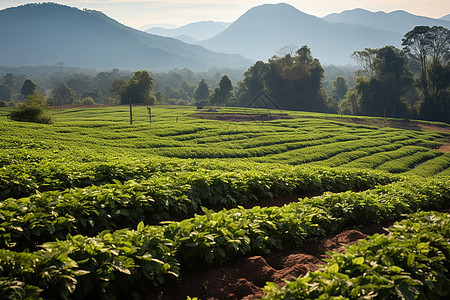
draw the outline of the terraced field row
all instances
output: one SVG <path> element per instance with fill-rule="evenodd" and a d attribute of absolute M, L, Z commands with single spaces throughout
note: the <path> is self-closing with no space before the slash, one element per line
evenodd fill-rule
<path fill-rule="evenodd" d="M 0 294 L 15 299 L 30 297 L 81 299 L 85 298 L 108 299 L 130 296 L 129 291 L 134 290 L 133 297 L 138 298 L 168 282 L 173 283 L 188 270 L 207 265 L 224 264 L 238 257 L 265 253 L 291 246 L 299 246 L 307 239 L 338 231 L 344 227 L 395 220 L 401 216 L 423 210 L 440 210 L 450 208 L 450 155 L 437 149 L 450 138 L 448 134 L 427 130 L 410 130 L 354 124 L 349 122 L 329 119 L 320 114 L 288 112 L 294 118 L 264 122 L 229 122 L 193 118 L 194 108 L 154 107 L 155 117 L 150 125 L 145 107 L 134 107 L 134 125 L 128 125 L 128 107 L 61 110 L 54 111 L 55 123 L 51 125 L 12 122 L 7 119 L 5 109 L 0 111 Z M 254 205 L 276 199 L 281 196 L 290 196 L 292 202 L 283 206 L 261 207 Z M 223 109 L 222 113 L 254 113 L 259 110 Z M 285 292 L 268 285 L 267 291 L 280 296 Z M 432 284 L 445 285 L 446 273 Z M 431 272 L 442 270 L 439 265 L 431 265 Z M 331 273 L 338 274 L 334 264 L 329 267 Z M 430 215 L 426 221 L 433 224 L 435 216 Z M 443 237 L 431 235 L 431 242 Z M 365 262 L 355 257 L 358 266 Z M 447 215 L 438 218 L 449 220 Z"/>
<path fill-rule="evenodd" d="M 426 172 L 418 170 L 416 174 L 430 176 L 441 173 L 446 174 L 448 167 L 449 154 L 436 150 L 448 136 L 443 133 L 415 131 L 390 128 L 381 128 L 317 118 L 307 118 L 299 113 L 293 113 L 294 119 L 265 122 L 234 122 L 216 121 L 191 118 L 193 110 L 179 109 L 155 108 L 155 123 L 146 123 L 144 107 L 135 108 L 137 116 L 135 125 L 131 126 L 126 123 L 126 109 L 120 108 L 91 109 L 83 118 L 77 118 L 81 112 L 77 110 L 54 111 L 57 122 L 53 125 L 46 125 L 5 122 L 1 130 L 0 144 L 7 155 L 2 157 L 0 163 L 6 165 L 14 161 L 60 160 L 62 155 L 71 161 L 106 161 L 124 156 L 137 158 L 159 156 L 178 158 L 218 159 L 247 158 L 252 161 L 267 163 L 273 162 L 296 165 L 304 164 L 336 167 L 378 169 L 394 173 L 405 173 L 414 174 L 414 168 L 423 164 L 436 166 Z"/>

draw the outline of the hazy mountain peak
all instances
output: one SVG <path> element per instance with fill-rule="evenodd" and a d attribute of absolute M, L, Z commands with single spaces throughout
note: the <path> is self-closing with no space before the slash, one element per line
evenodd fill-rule
<path fill-rule="evenodd" d="M 448 14 L 446 15 L 439 19 L 441 20 L 450 21 L 450 14 Z"/>
<path fill-rule="evenodd" d="M 189 45 L 175 39 L 157 36 L 142 32 L 123 25 L 100 12 L 92 10 L 85 10 L 53 3 L 43 3 L 41 4 L 29 4 L 0 11 L 0 39 L 5 47 L 0 47 L 0 65 L 13 66 L 46 64 L 52 65 L 62 61 L 67 65 L 100 68 L 110 68 L 166 70 L 176 68 L 207 69 L 213 66 L 243 65 L 248 63 L 242 56 L 215 53 L 196 45 Z"/>
<path fill-rule="evenodd" d="M 373 28 L 391 31 L 395 31 L 403 35 L 414 28 L 415 26 L 420 25 L 435 26 L 433 25 L 449 27 L 450 23 L 444 20 L 435 19 L 421 16 L 414 15 L 403 10 L 398 10 L 388 13 L 380 11 L 381 12 L 373 12 L 362 9 L 354 9 L 352 10 L 347 10 L 340 13 L 335 13 L 324 17 L 325 20 L 336 23 L 355 24 L 359 24 Z"/>
<path fill-rule="evenodd" d="M 153 27 L 146 30 L 147 33 L 176 38 L 181 37 L 185 37 L 181 40 L 192 42 L 196 40 L 202 40 L 210 38 L 216 35 L 227 28 L 231 24 L 224 22 L 217 22 L 209 20 L 207 21 L 202 21 L 191 23 L 172 29 L 163 28 L 159 27 Z"/>

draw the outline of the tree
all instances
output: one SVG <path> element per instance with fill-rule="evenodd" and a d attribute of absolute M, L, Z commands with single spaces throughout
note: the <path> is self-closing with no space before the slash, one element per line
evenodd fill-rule
<path fill-rule="evenodd" d="M 375 49 L 374 49 L 367 48 L 362 51 L 355 51 L 351 56 L 352 59 L 357 63 L 360 68 L 357 72 L 357 76 L 362 77 L 366 77 L 373 78 L 374 75 L 373 62 L 376 56 Z"/>
<path fill-rule="evenodd" d="M 29 79 L 25 80 L 21 88 L 21 94 L 23 97 L 27 97 L 29 95 L 33 94 L 35 91 L 37 86 L 34 82 Z"/>
<path fill-rule="evenodd" d="M 8 101 L 12 100 L 11 99 L 12 92 L 11 89 L 8 85 L 0 83 L 0 100 Z"/>
<path fill-rule="evenodd" d="M 122 104 L 136 103 L 143 104 L 154 104 L 156 98 L 150 94 L 152 90 L 153 84 L 153 79 L 148 72 L 144 70 L 145 71 L 137 71 L 129 81 L 125 85 L 122 89 L 120 95 Z"/>
<path fill-rule="evenodd" d="M 279 108 L 296 110 L 319 111 L 327 111 L 326 98 L 326 94 L 323 89 L 322 82 L 324 71 L 318 59 L 314 59 L 308 46 L 303 46 L 296 52 L 297 56 L 291 58 L 292 64 L 287 58 L 289 57 L 279 58 L 276 57 L 269 60 L 269 69 L 265 76 L 265 85 L 272 99 L 276 101 Z"/>
<path fill-rule="evenodd" d="M 213 93 L 210 98 L 210 103 L 216 105 L 223 105 L 227 103 L 230 99 L 232 97 L 232 93 L 233 87 L 231 81 L 227 75 L 223 75 L 219 83 L 219 87 L 215 89 Z"/>
<path fill-rule="evenodd" d="M 196 89 L 195 90 L 194 94 L 194 98 L 196 101 L 200 101 L 208 99 L 210 95 L 210 90 L 209 86 L 203 78 L 198 84 Z"/>
<path fill-rule="evenodd" d="M 340 76 L 338 76 L 332 83 L 332 96 L 336 101 L 340 102 L 344 98 L 347 93 L 348 89 L 348 85 L 346 80 L 344 77 Z"/>
<path fill-rule="evenodd" d="M 77 96 L 74 90 L 73 90 L 64 83 L 63 83 L 56 88 L 53 93 L 54 95 L 54 100 L 56 105 L 60 105 L 71 104 L 77 99 Z"/>
<path fill-rule="evenodd" d="M 240 105 L 245 106 L 251 105 L 256 99 L 257 96 L 262 92 L 266 90 L 265 83 L 265 77 L 269 70 L 269 65 L 264 63 L 263 61 L 257 61 L 254 65 L 249 68 L 244 74 L 244 79 L 240 82 L 239 86 L 238 95 L 238 100 Z"/>
<path fill-rule="evenodd" d="M 419 74 L 417 78 L 417 82 L 423 94 L 424 100 L 421 110 L 421 115 L 428 119 L 450 121 L 448 115 L 449 107 L 448 92 L 449 86 L 448 73 L 444 70 L 448 70 L 450 61 L 450 30 L 441 26 L 416 26 L 414 29 L 405 34 L 402 44 L 404 46 L 404 50 L 412 61 L 418 66 Z"/>
<path fill-rule="evenodd" d="M 92 98 L 95 102 L 99 102 L 103 95 L 100 89 L 98 88 L 93 88 L 89 90 L 85 90 L 81 95 L 82 100 L 83 99 L 88 97 Z"/>
<path fill-rule="evenodd" d="M 184 80 L 181 86 L 181 90 L 182 88 L 186 93 L 189 98 L 192 98 L 194 95 L 195 90 L 195 86 L 191 85 L 185 81 Z"/>
<path fill-rule="evenodd" d="M 223 75 L 219 83 L 219 88 L 216 88 L 210 100 L 211 104 L 215 104 L 222 105 L 226 104 L 230 99 L 232 97 L 232 93 L 233 87 L 231 81 L 227 75 Z"/>
<path fill-rule="evenodd" d="M 359 107 L 363 115 L 380 116 L 405 117 L 407 114 L 406 100 L 404 96 L 414 89 L 414 81 L 411 73 L 408 69 L 408 63 L 405 54 L 400 50 L 392 46 L 388 46 L 378 49 L 366 49 L 367 52 L 375 55 L 368 69 L 373 73 L 372 77 L 361 77 L 357 78 L 356 90 L 360 96 Z"/>
<path fill-rule="evenodd" d="M 244 75 L 244 80 L 240 83 L 238 97 L 238 102 L 242 105 L 255 105 L 260 96 L 264 94 L 263 98 L 271 100 L 264 106 L 282 109 L 317 111 L 327 111 L 326 94 L 323 88 L 322 81 L 324 71 L 318 59 L 314 59 L 308 46 L 303 46 L 295 52 L 295 57 L 288 53 L 283 57 L 274 56 L 266 63 L 259 61 L 254 64 Z"/>
<path fill-rule="evenodd" d="M 127 83 L 125 80 L 121 79 L 115 79 L 111 84 L 110 88 L 110 92 L 113 97 L 120 97 L 121 94 L 123 89 Z"/>

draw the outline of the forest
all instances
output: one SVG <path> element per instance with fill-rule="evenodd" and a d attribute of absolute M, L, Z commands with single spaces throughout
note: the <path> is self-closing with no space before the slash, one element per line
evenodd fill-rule
<path fill-rule="evenodd" d="M 207 72 L 193 72 L 188 69 L 177 69 L 164 73 L 155 73 L 144 71 L 134 72 L 116 69 L 100 72 L 93 69 L 84 69 L 64 66 L 63 61 L 55 66 L 47 66 L 12 68 L 0 67 L 0 71 L 4 74 L 0 80 L 0 106 L 14 106 L 30 98 L 41 97 L 49 106 L 76 105 L 111 105 L 128 104 L 132 95 L 132 103 L 145 105 L 158 104 L 182 105 L 258 107 L 356 115 L 421 119 L 450 122 L 450 30 L 440 26 L 418 26 L 404 35 L 403 49 L 387 46 L 377 49 L 368 48 L 354 52 L 351 57 L 358 66 L 322 66 L 319 60 L 314 58 L 308 46 L 297 47 L 290 45 L 281 48 L 268 62 L 258 61 L 247 70 L 229 69 L 212 69 Z M 132 88 L 136 80 L 141 83 Z"/>

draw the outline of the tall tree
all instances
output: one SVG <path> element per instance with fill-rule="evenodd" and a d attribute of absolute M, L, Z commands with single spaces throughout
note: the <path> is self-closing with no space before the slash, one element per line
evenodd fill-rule
<path fill-rule="evenodd" d="M 421 110 L 421 114 L 428 119 L 443 120 L 450 120 L 448 113 L 450 109 L 448 106 L 449 85 L 448 74 L 446 71 L 450 62 L 450 30 L 441 26 L 417 26 L 412 30 L 405 34 L 403 41 L 404 50 L 416 65 L 418 65 L 420 72 L 417 81 L 423 94 L 424 102 Z"/>
<path fill-rule="evenodd" d="M 254 105 L 261 95 L 266 101 L 265 106 L 276 108 L 298 110 L 319 111 L 323 111 L 327 110 L 326 99 L 326 94 L 323 88 L 322 81 L 324 71 L 318 59 L 313 58 L 309 47 L 303 46 L 295 52 L 295 57 L 288 53 L 283 57 L 274 56 L 266 63 L 259 61 L 246 72 L 244 80 L 241 83 L 239 88 L 238 101 L 241 105 Z"/>
<path fill-rule="evenodd" d="M 373 77 L 361 77 L 357 78 L 356 90 L 361 97 L 359 105 L 362 114 L 376 116 L 389 116 L 394 117 L 401 116 L 403 117 L 407 115 L 407 109 L 405 102 L 404 95 L 408 95 L 409 91 L 414 90 L 414 83 L 412 75 L 406 66 L 408 66 L 406 57 L 402 51 L 392 46 L 387 46 L 379 49 L 366 49 L 365 51 L 372 53 L 375 55 L 369 68 L 373 73 Z"/>
<path fill-rule="evenodd" d="M 27 97 L 29 95 L 33 94 L 35 91 L 37 86 L 34 82 L 29 79 L 25 80 L 21 88 L 21 94 L 23 97 Z"/>
<path fill-rule="evenodd" d="M 233 87 L 231 81 L 227 75 L 223 75 L 219 83 L 219 87 L 215 89 L 215 90 L 211 96 L 210 100 L 211 104 L 220 105 L 225 105 L 230 99 L 233 95 L 232 94 Z"/>
<path fill-rule="evenodd" d="M 210 94 L 210 90 L 209 86 L 203 78 L 198 84 L 196 89 L 195 90 L 194 95 L 194 99 L 197 101 L 205 100 L 209 98 Z"/>
<path fill-rule="evenodd" d="M 0 83 L 0 100 L 6 101 L 10 101 L 11 99 L 12 92 L 10 87 L 8 85 Z"/>
<path fill-rule="evenodd" d="M 152 90 L 153 84 L 153 79 L 148 72 L 144 70 L 145 71 L 137 71 L 133 76 L 126 84 L 123 88 L 121 92 L 121 103 L 124 104 L 134 103 L 147 104 L 154 104 L 156 98 L 150 94 Z"/>
<path fill-rule="evenodd" d="M 262 92 L 266 90 L 265 83 L 265 77 L 269 70 L 269 65 L 264 63 L 263 61 L 257 61 L 254 65 L 249 68 L 244 74 L 244 79 L 240 82 L 239 87 L 238 94 L 238 98 L 240 105 L 244 106 L 251 105 L 255 101 L 257 96 Z"/>
<path fill-rule="evenodd" d="M 338 76 L 332 83 L 332 96 L 336 101 L 340 102 L 344 98 L 347 93 L 348 89 L 348 85 L 346 80 L 344 77 L 340 76 Z"/>
<path fill-rule="evenodd" d="M 71 104 L 77 99 L 77 96 L 74 90 L 73 90 L 64 83 L 63 83 L 56 88 L 53 93 L 54 95 L 54 101 L 56 105 L 60 105 Z"/>

